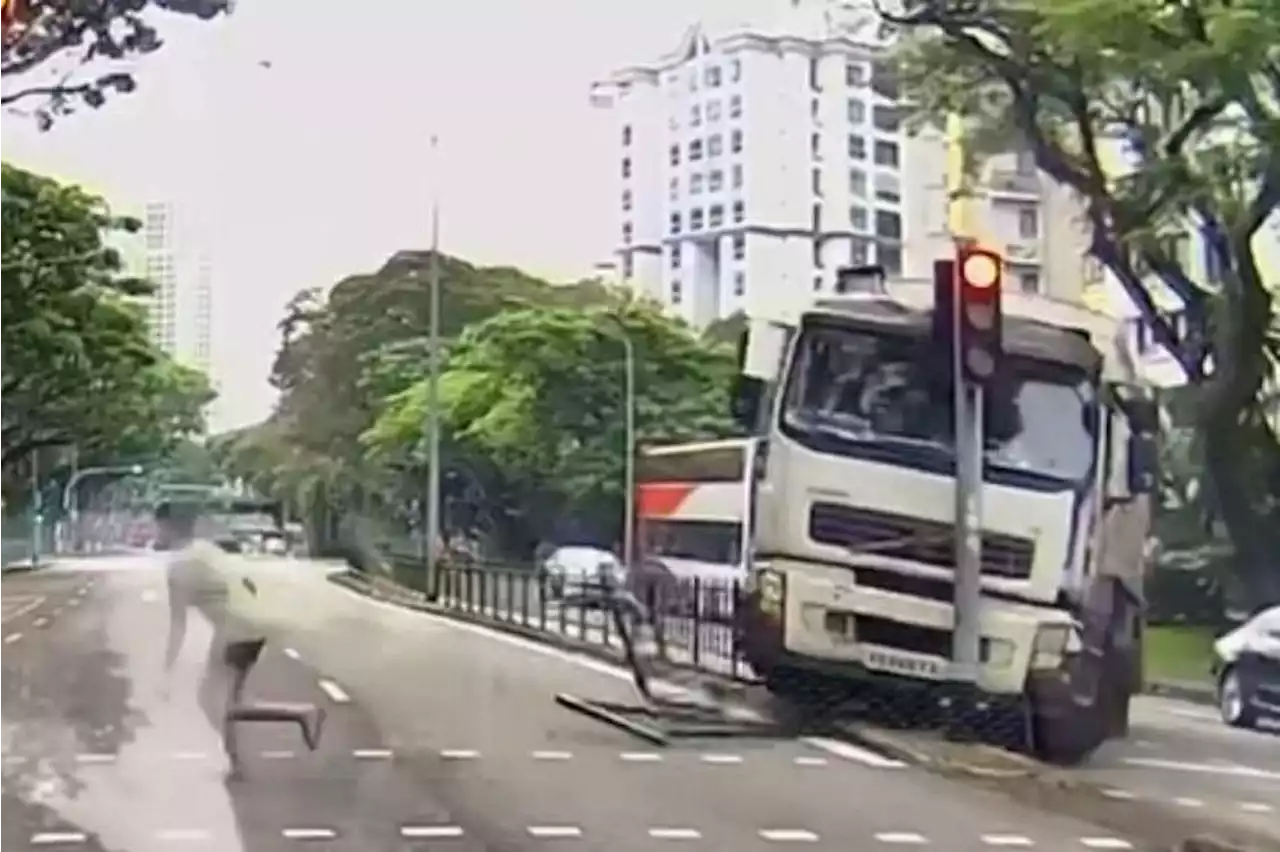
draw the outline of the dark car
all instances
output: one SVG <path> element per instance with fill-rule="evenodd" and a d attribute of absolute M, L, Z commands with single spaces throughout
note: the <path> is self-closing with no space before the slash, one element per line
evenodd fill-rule
<path fill-rule="evenodd" d="M 1280 605 L 1261 611 L 1239 627 L 1217 640 L 1214 647 L 1215 654 L 1214 673 L 1217 684 L 1218 705 L 1223 720 L 1231 726 L 1256 729 L 1265 718 L 1280 721 Z"/>

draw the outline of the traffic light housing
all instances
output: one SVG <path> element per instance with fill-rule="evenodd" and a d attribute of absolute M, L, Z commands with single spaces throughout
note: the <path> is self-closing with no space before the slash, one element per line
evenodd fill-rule
<path fill-rule="evenodd" d="M 969 381 L 981 385 L 991 382 L 997 373 L 1002 357 L 1001 318 L 1001 294 L 1003 282 L 1003 258 L 995 252 L 977 247 L 960 247 L 953 265 L 953 304 L 956 347 L 962 374 Z"/>

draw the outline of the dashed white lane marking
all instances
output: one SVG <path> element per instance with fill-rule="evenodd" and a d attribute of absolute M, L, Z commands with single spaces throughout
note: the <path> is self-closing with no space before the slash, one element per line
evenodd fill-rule
<path fill-rule="evenodd" d="M 479 758 L 480 754 L 478 751 L 465 749 L 445 749 L 440 752 L 440 757 L 447 760 L 470 760 Z"/>
<path fill-rule="evenodd" d="M 83 753 L 76 755 L 75 759 L 77 763 L 84 764 L 104 764 L 113 763 L 117 760 L 117 755 L 113 753 Z"/>
<path fill-rule="evenodd" d="M 50 617 L 54 618 L 61 614 L 64 608 L 61 607 L 55 607 L 51 612 Z"/>
<path fill-rule="evenodd" d="M 281 831 L 282 836 L 287 839 L 296 840 L 326 840 L 335 839 L 337 835 L 334 830 L 325 828 L 286 828 Z"/>
<path fill-rule="evenodd" d="M 875 834 L 875 839 L 881 843 L 901 845 L 922 845 L 928 842 L 927 838 L 920 834 L 911 832 L 883 832 Z"/>
<path fill-rule="evenodd" d="M 718 753 L 703 753 L 700 757 L 701 762 L 713 765 L 724 765 L 739 764 L 743 762 L 742 755 Z"/>
<path fill-rule="evenodd" d="M 900 768 L 908 765 L 903 761 L 890 758 L 866 748 L 849 743 L 823 737 L 807 737 L 801 741 L 810 746 L 827 752 L 839 757 L 877 768 Z"/>
<path fill-rule="evenodd" d="M 67 606 L 73 608 L 80 606 L 81 602 L 81 598 L 77 597 L 73 597 L 67 601 Z"/>
<path fill-rule="evenodd" d="M 351 752 L 354 759 L 361 760 L 376 760 L 389 759 L 393 757 L 393 752 L 389 749 L 372 749 L 356 749 Z"/>
<path fill-rule="evenodd" d="M 698 830 L 690 828 L 658 827 L 648 829 L 648 834 L 651 838 L 661 840 L 695 840 L 700 838 L 701 834 Z"/>
<path fill-rule="evenodd" d="M 87 835 L 81 832 L 41 832 L 32 835 L 29 842 L 34 845 L 81 844 L 87 842 Z"/>
<path fill-rule="evenodd" d="M 38 628 L 45 627 L 49 623 L 49 619 L 42 616 L 37 618 L 33 621 L 33 625 Z"/>
<path fill-rule="evenodd" d="M 299 652 L 292 648 L 287 647 L 283 649 L 284 655 L 292 659 L 296 660 L 300 659 Z"/>
<path fill-rule="evenodd" d="M 441 839 L 458 838 L 464 836 L 464 831 L 461 826 L 451 825 L 406 825 L 401 827 L 400 834 L 405 839 Z"/>
<path fill-rule="evenodd" d="M 794 764 L 798 766 L 827 766 L 829 762 L 826 758 L 813 756 L 798 756 L 794 758 Z"/>
<path fill-rule="evenodd" d="M 43 596 L 38 596 L 18 608 L 6 617 L 10 618 L 20 618 L 31 612 L 45 602 L 46 598 Z"/>
<path fill-rule="evenodd" d="M 1204 806 L 1203 800 L 1189 797 L 1178 797 L 1173 800 L 1176 805 L 1189 808 L 1199 808 Z"/>
<path fill-rule="evenodd" d="M 1034 841 L 1027 837 L 1020 835 L 992 834 L 990 835 L 982 835 L 981 839 L 984 844 L 997 847 L 1012 847 L 1025 848 L 1034 846 Z"/>
<path fill-rule="evenodd" d="M 1131 791 L 1122 789 L 1104 789 L 1102 793 L 1105 797 L 1118 800 L 1132 800 L 1136 798 L 1136 794 Z"/>
<path fill-rule="evenodd" d="M 1239 765 L 1219 765 L 1204 763 L 1193 763 L 1152 758 L 1123 758 L 1123 764 L 1148 768 L 1224 775 L 1265 780 L 1280 780 L 1280 772 Z"/>
<path fill-rule="evenodd" d="M 663 758 L 660 754 L 653 752 L 621 752 L 620 759 L 625 762 L 661 762 Z"/>
<path fill-rule="evenodd" d="M 4 645 L 12 644 L 22 639 L 23 635 L 21 632 L 15 632 L 8 635 L 4 638 Z"/>
<path fill-rule="evenodd" d="M 211 835 L 209 831 L 201 829 L 166 829 L 156 832 L 156 838 L 163 841 L 178 842 L 201 842 L 211 839 Z"/>
<path fill-rule="evenodd" d="M 1087 848 L 1098 850 L 1130 850 L 1134 848 L 1132 844 L 1120 838 L 1110 837 L 1084 837 L 1080 839 L 1080 843 Z"/>
<path fill-rule="evenodd" d="M 527 831 L 531 837 L 541 839 L 564 839 L 581 837 L 583 833 L 581 827 L 566 825 L 544 825 L 540 826 L 528 826 Z"/>
<path fill-rule="evenodd" d="M 295 758 L 295 752 L 290 750 L 266 750 L 261 753 L 261 757 L 268 760 L 280 760 Z"/>
<path fill-rule="evenodd" d="M 330 699 L 336 703 L 349 703 L 351 700 L 350 696 L 334 681 L 327 679 L 320 679 L 318 682 L 320 688 Z"/>
<path fill-rule="evenodd" d="M 540 750 L 532 752 L 533 759 L 543 761 L 566 761 L 572 759 L 572 753 L 565 751 Z"/>
<path fill-rule="evenodd" d="M 1275 809 L 1271 805 L 1260 802 L 1242 802 L 1239 806 L 1240 810 L 1251 813 L 1270 813 Z"/>
<path fill-rule="evenodd" d="M 774 842 L 816 842 L 820 839 L 816 833 L 802 829 L 762 829 L 758 833 L 763 840 Z"/>

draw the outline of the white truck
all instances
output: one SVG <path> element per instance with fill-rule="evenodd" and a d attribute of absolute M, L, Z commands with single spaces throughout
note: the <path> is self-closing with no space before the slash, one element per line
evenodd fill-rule
<path fill-rule="evenodd" d="M 762 436 L 747 594 L 738 617 L 740 648 L 773 692 L 799 697 L 832 677 L 854 689 L 888 684 L 895 695 L 910 689 L 939 702 L 953 690 L 974 691 L 952 677 L 955 451 L 950 354 L 932 336 L 932 284 L 899 282 L 872 293 L 819 299 L 793 319 L 753 319 L 741 345 L 742 374 L 735 395 L 735 416 Z M 1117 321 L 1077 306 L 1016 292 L 1003 298 L 1004 368 L 986 395 L 981 574 L 979 708 L 1017 731 L 1016 744 L 1054 762 L 1077 762 L 1127 727 L 1129 699 L 1141 683 L 1142 592 L 1155 473 L 1157 411 L 1125 350 Z"/>

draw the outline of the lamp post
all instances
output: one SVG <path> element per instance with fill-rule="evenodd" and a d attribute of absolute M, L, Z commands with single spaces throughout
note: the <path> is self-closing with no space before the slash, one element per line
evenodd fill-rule
<path fill-rule="evenodd" d="M 430 144 L 435 171 L 431 203 L 431 248 L 429 262 L 429 365 L 426 400 L 426 426 L 428 434 L 428 473 L 425 536 L 426 558 L 426 587 L 433 598 L 436 587 L 438 559 L 437 541 L 440 535 L 441 518 L 440 495 L 440 438 L 439 381 L 441 368 L 440 349 L 440 317 L 441 297 L 439 247 L 439 231 L 440 223 L 438 138 L 433 134 Z"/>
<path fill-rule="evenodd" d="M 123 466 L 107 466 L 89 467 L 77 470 L 68 480 L 63 490 L 61 503 L 64 515 L 68 517 L 71 534 L 78 543 L 79 535 L 79 508 L 76 490 L 83 480 L 91 476 L 112 475 L 141 475 L 144 470 L 143 466 L 138 464 Z"/>
<path fill-rule="evenodd" d="M 623 542 L 623 563 L 630 567 L 634 552 L 635 503 L 636 496 L 635 467 L 636 441 L 636 401 L 635 360 L 634 345 L 618 315 L 608 314 L 617 332 L 617 339 L 622 343 L 624 350 L 624 367 L 625 451 L 624 468 L 625 507 Z"/>

